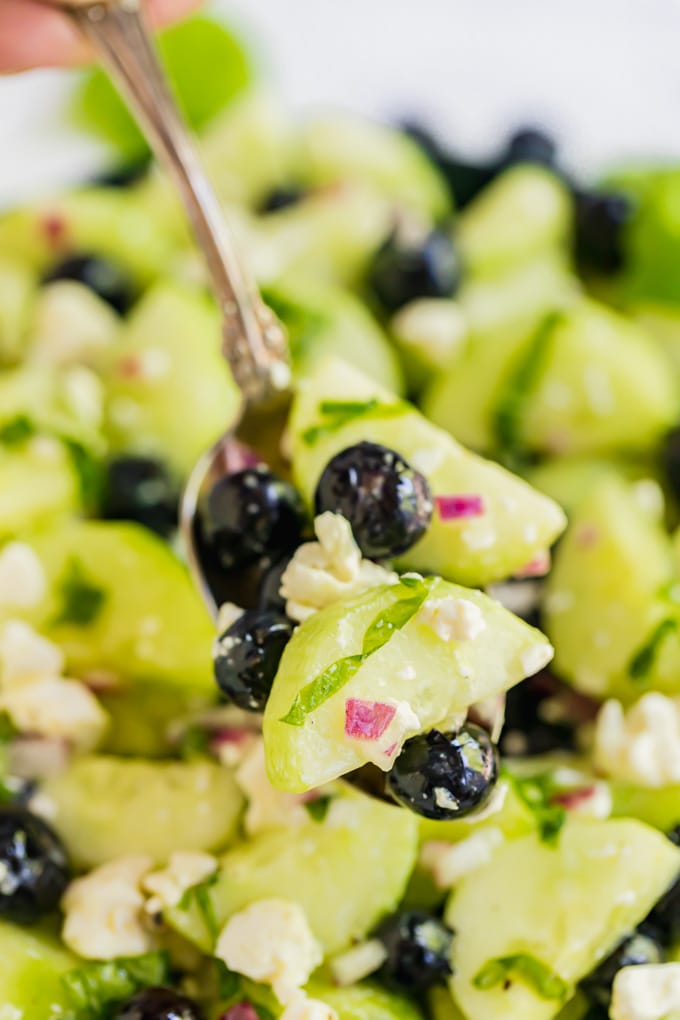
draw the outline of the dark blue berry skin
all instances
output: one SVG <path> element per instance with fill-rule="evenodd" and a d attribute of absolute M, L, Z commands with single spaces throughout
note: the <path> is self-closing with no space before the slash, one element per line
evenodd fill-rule
<path fill-rule="evenodd" d="M 256 563 L 264 558 L 275 559 L 294 549 L 300 543 L 305 522 L 304 508 L 298 493 L 290 484 L 279 479 L 264 466 L 244 469 L 220 479 L 198 504 L 198 529 L 202 558 L 213 561 L 216 567 L 227 570 Z"/>
<path fill-rule="evenodd" d="M 94 254 L 84 253 L 71 256 L 53 267 L 43 278 L 44 283 L 66 280 L 72 280 L 86 286 L 121 315 L 126 314 L 135 299 L 136 294 L 133 282 L 125 269 L 108 259 Z"/>
<path fill-rule="evenodd" d="M 263 571 L 258 596 L 258 604 L 260 609 L 267 610 L 274 610 L 284 614 L 287 600 L 281 596 L 280 589 L 282 576 L 292 557 L 287 555 Z"/>
<path fill-rule="evenodd" d="M 258 211 L 264 214 L 275 212 L 294 206 L 303 200 L 306 195 L 306 191 L 302 188 L 291 185 L 286 187 L 282 186 L 274 189 L 261 201 Z"/>
<path fill-rule="evenodd" d="M 498 754 L 487 732 L 475 724 L 468 723 L 457 733 L 443 733 L 437 730 L 417 736 L 407 741 L 387 777 L 387 784 L 392 796 L 404 806 L 425 817 L 436 820 L 454 820 L 465 816 L 482 807 L 490 795 L 498 775 Z"/>
<path fill-rule="evenodd" d="M 661 963 L 664 959 L 664 953 L 658 942 L 646 935 L 635 932 L 620 943 L 618 947 L 581 983 L 581 989 L 591 1003 L 597 1006 L 608 1007 L 610 1003 L 612 987 L 615 976 L 621 968 L 629 966 Z"/>
<path fill-rule="evenodd" d="M 414 910 L 392 915 L 383 921 L 375 933 L 386 949 L 387 957 L 378 974 L 379 980 L 395 990 L 418 995 L 435 985 L 444 982 L 453 972 L 451 961 L 451 951 L 453 932 L 438 918 L 424 911 Z"/>
<path fill-rule="evenodd" d="M 433 230 L 418 242 L 414 243 L 401 239 L 399 233 L 395 232 L 376 253 L 368 272 L 367 282 L 371 293 L 386 314 L 391 315 L 412 300 L 427 297 L 449 297 L 455 293 L 461 281 L 461 265 L 459 256 L 451 236 L 443 230 Z"/>
<path fill-rule="evenodd" d="M 260 712 L 264 710 L 285 647 L 293 633 L 293 624 L 283 613 L 267 610 L 247 610 L 216 640 L 214 651 L 214 672 L 217 683 L 222 693 L 232 702 L 246 711 Z"/>
<path fill-rule="evenodd" d="M 661 460 L 665 475 L 673 494 L 676 498 L 680 499 L 680 427 L 676 427 L 666 435 L 661 452 Z"/>
<path fill-rule="evenodd" d="M 179 495 L 176 485 L 163 464 L 156 459 L 140 456 L 125 456 L 111 460 L 107 467 L 101 511 L 101 517 L 110 520 L 132 520 L 165 537 L 170 536 L 177 527 Z"/>
<path fill-rule="evenodd" d="M 150 988 L 139 993 L 117 1011 L 113 1020 L 205 1020 L 205 1015 L 199 1006 L 192 1000 L 169 988 Z"/>
<path fill-rule="evenodd" d="M 356 541 L 364 556 L 373 559 L 390 558 L 406 551 L 424 534 L 430 523 L 433 510 L 432 496 L 426 479 L 393 450 L 376 443 L 363 442 L 337 453 L 326 466 L 319 480 L 315 495 L 315 510 L 317 514 L 327 511 L 341 514 L 349 521 Z"/>
<path fill-rule="evenodd" d="M 37 922 L 57 908 L 69 881 L 69 868 L 66 853 L 60 840 L 47 823 L 21 806 L 2 806 L 0 812 L 0 916 L 12 922 L 29 925 Z"/>
<path fill-rule="evenodd" d="M 95 186 L 124 189 L 136 183 L 146 176 L 151 164 L 150 157 L 130 163 L 116 166 L 104 171 L 96 176 L 92 182 Z"/>
<path fill-rule="evenodd" d="M 523 681 L 507 692 L 506 701 L 505 723 L 499 746 L 503 756 L 536 756 L 559 750 L 569 751 L 575 749 L 577 720 L 548 721 L 541 716 L 541 707 L 544 702 L 554 697 L 559 688 L 550 673 L 544 671 Z"/>
<path fill-rule="evenodd" d="M 557 148 L 553 139 L 542 130 L 535 127 L 528 126 L 519 129 L 509 139 L 506 150 L 501 157 L 499 165 L 499 171 L 518 164 L 533 164 L 545 166 L 553 170 L 557 169 Z"/>
<path fill-rule="evenodd" d="M 441 173 L 447 184 L 457 211 L 466 207 L 493 179 L 497 171 L 496 165 L 466 161 L 446 149 L 429 130 L 417 122 L 408 120 L 402 124 L 402 128 L 426 153 Z"/>
<path fill-rule="evenodd" d="M 615 275 L 625 267 L 626 257 L 625 242 L 627 228 L 632 218 L 634 210 L 631 201 L 621 193 L 607 192 L 576 191 L 574 195 L 574 246 L 576 263 L 582 273 L 604 276 Z"/>

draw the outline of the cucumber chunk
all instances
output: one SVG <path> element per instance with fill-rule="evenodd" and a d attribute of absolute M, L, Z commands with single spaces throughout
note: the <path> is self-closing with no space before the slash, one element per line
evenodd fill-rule
<path fill-rule="evenodd" d="M 352 792 L 334 799 L 323 822 L 311 821 L 299 827 L 270 830 L 232 849 L 222 859 L 217 881 L 207 889 L 208 919 L 195 901 L 188 906 L 172 908 L 165 916 L 173 928 L 208 952 L 227 917 L 256 900 L 284 895 L 304 907 L 310 926 L 327 954 L 337 953 L 368 933 L 383 915 L 396 908 L 415 862 L 417 846 L 417 820 L 408 812 Z"/>
<path fill-rule="evenodd" d="M 426 608 L 440 599 L 459 598 L 471 603 L 480 614 L 480 633 L 473 639 L 447 643 L 415 612 L 399 630 L 396 624 L 388 641 L 358 664 L 341 688 L 314 707 L 308 693 L 317 679 L 337 663 L 353 661 L 365 651 L 367 634 L 380 616 L 391 617 L 411 605 L 415 589 L 399 585 L 382 585 L 351 601 L 344 601 L 315 614 L 298 628 L 285 650 L 264 714 L 264 736 L 268 774 L 273 785 L 282 790 L 303 791 L 326 783 L 374 759 L 376 741 L 347 739 L 344 730 L 347 698 L 381 702 L 388 698 L 406 702 L 417 716 L 419 732 L 425 732 L 474 703 L 506 690 L 532 671 L 532 655 L 542 655 L 544 665 L 551 652 L 542 634 L 478 591 L 466 590 L 440 580 L 434 582 L 422 606 Z"/>
<path fill-rule="evenodd" d="M 0 364 L 12 364 L 23 354 L 26 334 L 30 319 L 36 288 L 35 274 L 18 260 L 3 257 L 0 260 Z"/>
<path fill-rule="evenodd" d="M 404 997 L 389 991 L 377 984 L 367 982 L 344 988 L 314 984 L 307 990 L 311 996 L 320 1000 L 337 1011 L 340 1020 L 422 1020 L 422 1014 L 413 1003 Z"/>
<path fill-rule="evenodd" d="M 0 446 L 0 542 L 15 536 L 28 534 L 45 526 L 53 524 L 56 519 L 78 511 L 81 507 L 81 488 L 70 455 L 64 446 L 55 439 L 38 439 L 22 445 L 21 449 L 7 449 Z"/>
<path fill-rule="evenodd" d="M 223 767 L 211 761 L 179 762 L 154 762 L 105 756 L 91 756 L 76 759 L 67 771 L 46 780 L 41 789 L 56 809 L 52 823 L 64 842 L 75 867 L 91 868 L 128 854 L 148 854 L 156 863 L 163 863 L 176 851 L 214 851 L 225 847 L 235 835 L 243 804 L 243 798 L 231 773 Z"/>
<path fill-rule="evenodd" d="M 612 815 L 619 817 L 633 817 L 667 833 L 680 824 L 680 785 L 672 785 L 656 788 L 645 788 L 614 780 L 610 784 L 613 801 Z"/>
<path fill-rule="evenodd" d="M 47 573 L 49 588 L 45 601 L 28 614 L 31 623 L 65 650 L 68 671 L 79 678 L 93 671 L 109 673 L 123 682 L 156 680 L 178 688 L 210 694 L 214 691 L 211 654 L 214 627 L 185 569 L 164 541 L 135 524 L 86 521 L 71 521 L 38 534 L 30 541 Z"/>
<path fill-rule="evenodd" d="M 327 463 L 337 452 L 363 440 L 381 443 L 402 455 L 413 466 L 425 474 L 435 495 L 473 493 L 482 496 L 485 512 L 479 518 L 443 521 L 436 512 L 425 536 L 403 557 L 404 568 L 434 573 L 466 585 L 479 586 L 511 575 L 548 548 L 564 527 L 564 515 L 557 505 L 499 466 L 475 456 L 458 445 L 448 434 L 432 425 L 409 404 L 396 402 L 393 395 L 353 368 L 336 359 L 326 359 L 300 384 L 291 415 L 293 472 L 297 485 L 311 506 L 317 481 Z M 355 402 L 366 402 L 367 413 L 341 423 L 330 421 L 322 409 L 325 401 L 347 401 L 348 393 Z"/>
<path fill-rule="evenodd" d="M 162 458 L 181 475 L 188 473 L 195 462 L 229 426 L 239 407 L 240 395 L 222 355 L 219 315 L 203 296 L 165 283 L 150 291 L 135 310 L 115 347 L 115 354 L 109 367 L 107 389 L 107 433 L 114 449 L 148 454 Z"/>
<path fill-rule="evenodd" d="M 69 1000 L 61 979 L 63 974 L 77 965 L 78 961 L 60 943 L 52 934 L 35 929 L 28 930 L 5 922 L 0 922 L 0 1016 L 9 1020 L 61 1020 L 68 1017 Z"/>
<path fill-rule="evenodd" d="M 547 847 L 533 834 L 500 846 L 490 863 L 474 871 L 458 885 L 447 907 L 446 921 L 456 932 L 454 947 L 455 972 L 450 982 L 452 995 L 469 1020 L 548 1020 L 559 1012 L 573 990 L 573 985 L 589 972 L 647 913 L 674 880 L 680 867 L 680 852 L 663 836 L 638 821 L 581 821 L 574 819 L 566 823 L 556 847 Z M 551 999 L 538 993 L 533 981 L 510 972 L 510 985 L 488 983 L 488 987 L 479 987 L 491 961 L 519 955 L 534 961 L 531 970 L 555 974 Z M 559 998 L 554 992 L 563 981 L 567 993 Z"/>

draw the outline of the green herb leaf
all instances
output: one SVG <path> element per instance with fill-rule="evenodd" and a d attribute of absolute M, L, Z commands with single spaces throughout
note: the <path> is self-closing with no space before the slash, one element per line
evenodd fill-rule
<path fill-rule="evenodd" d="M 35 436 L 37 432 L 36 426 L 28 416 L 24 415 L 20 415 L 6 423 L 0 428 L 0 442 L 7 446 L 18 446 L 22 445 L 31 438 Z"/>
<path fill-rule="evenodd" d="M 365 655 L 353 655 L 338 660 L 319 674 L 300 690 L 287 714 L 280 720 L 291 725 L 302 726 L 307 716 L 331 696 L 341 689 L 356 673 L 365 659 Z"/>
<path fill-rule="evenodd" d="M 205 880 L 191 887 L 185 891 L 178 905 L 179 909 L 190 911 L 194 905 L 200 914 L 211 937 L 216 940 L 220 932 L 220 928 L 211 895 L 211 890 L 218 880 L 220 872 L 216 871 Z"/>
<path fill-rule="evenodd" d="M 98 586 L 89 581 L 78 559 L 72 558 L 68 563 L 65 574 L 60 583 L 60 592 L 62 600 L 62 607 L 52 622 L 56 625 L 65 624 L 74 624 L 80 626 L 86 626 L 94 622 L 102 610 L 107 597 L 106 592 Z"/>
<path fill-rule="evenodd" d="M 70 456 L 71 462 L 78 479 L 82 500 L 85 507 L 90 510 L 96 508 L 101 500 L 104 484 L 104 469 L 102 463 L 87 446 L 72 438 L 65 436 L 59 436 Z"/>
<path fill-rule="evenodd" d="M 546 360 L 554 330 L 563 319 L 563 311 L 549 313 L 538 327 L 518 363 L 503 387 L 499 396 L 493 417 L 493 427 L 498 447 L 506 462 L 515 462 L 521 459 L 521 443 L 520 439 L 522 419 L 528 398 L 539 379 Z"/>
<path fill-rule="evenodd" d="M 400 599 L 381 612 L 371 623 L 364 636 L 362 651 L 364 656 L 368 656 L 379 649 L 390 639 L 394 632 L 404 627 L 420 609 L 429 594 L 431 583 L 424 580 L 417 583 L 421 590 L 409 598 Z"/>
<path fill-rule="evenodd" d="M 334 798 L 330 796 L 322 796 L 306 802 L 303 805 L 311 818 L 318 823 L 323 823 L 327 815 L 331 803 Z"/>
<path fill-rule="evenodd" d="M 219 1010 L 227 1010 L 231 1007 L 240 1003 L 249 1003 L 260 1020 L 275 1020 L 275 1015 L 261 1001 L 272 1002 L 273 996 L 270 988 L 256 983 L 229 969 L 223 961 L 215 958 L 214 963 L 217 992 L 220 1002 Z"/>
<path fill-rule="evenodd" d="M 351 422 L 355 420 L 370 417 L 382 418 L 402 415 L 408 409 L 408 405 L 401 401 L 385 403 L 375 398 L 364 401 L 322 401 L 319 405 L 319 413 L 328 420 L 307 429 L 302 434 L 303 441 L 308 445 L 313 445 L 324 436 L 332 434 Z"/>
<path fill-rule="evenodd" d="M 541 776 L 522 778 L 513 777 L 512 781 L 519 797 L 535 816 L 541 840 L 548 845 L 555 846 L 567 817 L 567 810 L 561 805 L 552 803 L 552 798 L 560 790 L 549 773 Z"/>
<path fill-rule="evenodd" d="M 660 647 L 666 637 L 678 629 L 678 619 L 670 617 L 660 621 L 646 642 L 631 658 L 628 669 L 629 675 L 634 681 L 643 682 L 647 680 L 655 662 Z"/>
<path fill-rule="evenodd" d="M 210 741 L 210 736 L 205 726 L 195 725 L 187 728 L 181 736 L 177 750 L 181 758 L 185 760 L 192 760 L 198 758 L 202 758 L 208 756 Z"/>
<path fill-rule="evenodd" d="M 234 999 L 239 997 L 242 991 L 242 976 L 235 972 L 229 969 L 224 961 L 218 958 L 214 958 L 213 962 L 215 970 L 219 999 L 226 1000 L 230 1004 Z"/>
<path fill-rule="evenodd" d="M 563 1000 L 569 995 L 569 984 L 547 965 L 537 958 L 529 954 L 521 953 L 491 960 L 484 965 L 473 979 L 474 986 L 481 990 L 488 990 L 516 979 L 529 986 L 541 997 L 548 1000 Z"/>
<path fill-rule="evenodd" d="M 170 962 L 166 952 L 152 952 L 135 958 L 121 958 L 113 961 L 88 963 L 63 975 L 62 982 L 71 1006 L 76 1012 L 77 1020 L 98 1020 L 107 1014 L 108 1007 L 124 1002 L 144 988 L 166 985 L 170 978 Z"/>

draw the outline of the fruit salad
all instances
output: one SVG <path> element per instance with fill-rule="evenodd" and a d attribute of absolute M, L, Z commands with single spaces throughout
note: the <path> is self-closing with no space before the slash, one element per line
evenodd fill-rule
<path fill-rule="evenodd" d="M 599 182 L 573 179 L 548 135 L 533 128 L 517 131 L 485 164 L 466 161 L 417 124 L 394 126 L 333 113 L 295 122 L 255 78 L 250 60 L 226 30 L 201 17 L 174 31 L 163 49 L 239 245 L 289 336 L 294 376 L 293 409 L 269 464 L 245 453 L 199 501 L 195 537 L 219 614 L 214 621 L 188 571 L 177 528 L 179 494 L 194 462 L 239 415 L 240 395 L 221 353 L 219 315 L 171 185 L 149 161 L 103 77 L 90 76 L 78 96 L 78 113 L 125 155 L 123 169 L 0 215 L 0 1019 L 22 1020 L 666 1020 L 680 1012 L 680 169 L 627 166 Z M 207 104 L 190 69 L 199 43 L 221 70 Z"/>

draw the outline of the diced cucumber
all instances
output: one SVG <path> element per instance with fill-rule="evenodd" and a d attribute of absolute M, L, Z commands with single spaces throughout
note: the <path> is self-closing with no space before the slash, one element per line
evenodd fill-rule
<path fill-rule="evenodd" d="M 613 800 L 613 815 L 619 817 L 630 817 L 638 819 L 667 833 L 680 824 L 680 785 L 672 785 L 652 789 L 640 787 L 614 780 L 610 784 Z"/>
<path fill-rule="evenodd" d="M 570 517 L 601 479 L 612 474 L 622 480 L 632 480 L 637 472 L 642 477 L 649 476 L 644 470 L 645 465 L 635 465 L 627 461 L 601 458 L 583 455 L 549 458 L 527 469 L 526 476 L 528 481 L 562 506 Z"/>
<path fill-rule="evenodd" d="M 134 312 L 115 347 L 115 353 L 109 367 L 107 387 L 107 433 L 114 449 L 141 452 L 161 457 L 180 475 L 187 474 L 195 462 L 230 425 L 239 407 L 240 395 L 221 352 L 221 332 L 218 312 L 202 295 L 182 290 L 170 284 L 162 284 L 149 292 Z"/>
<path fill-rule="evenodd" d="M 437 821 L 423 818 L 419 820 L 421 841 L 438 840 L 456 843 L 465 839 L 486 828 L 495 828 L 501 831 L 506 839 L 514 839 L 536 830 L 536 816 L 517 793 L 514 783 L 508 779 L 501 779 L 498 783 L 504 783 L 503 800 L 500 809 L 479 819 L 475 815 L 455 821 Z"/>
<path fill-rule="evenodd" d="M 421 298 L 409 302 L 392 318 L 389 325 L 390 333 L 400 354 L 410 391 L 420 393 L 428 382 L 442 371 L 442 366 L 451 366 L 458 360 L 465 346 L 467 337 L 467 324 L 460 303 L 452 298 Z"/>
<path fill-rule="evenodd" d="M 632 307 L 628 310 L 632 317 L 649 336 L 655 339 L 672 365 L 677 376 L 680 371 L 680 309 L 675 305 L 667 305 L 645 302 Z"/>
<path fill-rule="evenodd" d="M 69 671 L 77 677 L 100 671 L 112 673 L 122 681 L 154 680 L 192 691 L 213 693 L 211 650 L 215 629 L 187 572 L 166 543 L 142 527 L 133 524 L 86 521 L 73 521 L 38 534 L 30 541 L 48 573 L 49 591 L 43 603 L 29 614 L 33 624 L 65 649 Z"/>
<path fill-rule="evenodd" d="M 598 697 L 614 696 L 628 702 L 636 699 L 651 686 L 670 694 L 680 689 L 680 647 L 676 633 L 669 633 L 654 654 L 644 677 L 632 665 L 664 618 L 677 618 L 678 607 L 662 594 L 674 573 L 670 545 L 659 523 L 650 519 L 636 501 L 629 487 L 613 475 L 601 478 L 575 510 L 568 531 L 558 547 L 544 605 L 544 620 L 547 633 L 555 647 L 555 668 L 559 674 L 579 689 Z"/>
<path fill-rule="evenodd" d="M 422 1020 L 422 1014 L 413 1002 L 374 983 L 363 983 L 348 987 L 341 988 L 314 983 L 308 989 L 310 995 L 324 1002 L 338 1013 L 339 1020 Z"/>
<path fill-rule="evenodd" d="M 457 235 L 463 258 L 470 272 L 481 275 L 500 272 L 543 253 L 561 249 L 566 243 L 569 235 L 571 219 L 571 202 L 566 186 L 549 170 L 533 165 L 522 165 L 508 169 L 487 187 L 464 209 L 457 226 Z"/>
<path fill-rule="evenodd" d="M 455 930 L 454 955 L 455 972 L 450 982 L 452 994 L 468 1020 L 548 1020 L 559 1012 L 575 986 L 647 913 L 674 880 L 680 867 L 680 853 L 665 837 L 641 823 L 627 820 L 601 821 L 572 819 L 565 824 L 556 847 L 544 845 L 535 834 L 506 843 L 498 849 L 491 862 L 470 873 L 457 887 L 447 907 L 446 922 Z M 492 961 L 520 956 L 533 969 L 555 977 L 542 996 L 530 979 L 519 977 L 511 967 L 507 972 L 508 982 L 491 980 L 490 967 Z M 559 984 L 564 983 L 566 995 L 559 995 Z"/>
<path fill-rule="evenodd" d="M 485 513 L 475 518 L 445 521 L 435 513 L 426 535 L 402 558 L 405 567 L 438 574 L 463 584 L 482 585 L 515 573 L 551 545 L 564 526 L 563 512 L 552 502 L 497 465 L 469 453 L 407 403 L 396 404 L 393 395 L 345 363 L 330 358 L 316 366 L 310 376 L 300 384 L 291 415 L 294 478 L 307 501 L 311 504 L 317 482 L 328 461 L 340 450 L 366 439 L 381 443 L 397 451 L 426 476 L 435 495 L 469 493 L 481 495 Z M 339 424 L 324 413 L 324 401 L 347 401 L 349 395 L 359 406 L 365 401 L 367 411 Z"/>
<path fill-rule="evenodd" d="M 77 960 L 60 943 L 56 936 L 38 929 L 25 929 L 3 921 L 0 925 L 0 1016 L 9 1020 L 67 1020 L 69 1001 L 61 979 L 63 974 L 77 965 Z"/>
<path fill-rule="evenodd" d="M 112 345 L 117 339 L 120 326 L 120 319 L 110 306 L 85 285 L 72 280 L 64 280 L 51 283 L 41 288 L 36 298 L 26 343 L 29 360 L 54 368 L 66 365 L 81 364 L 97 368 L 103 366 Z"/>
<path fill-rule="evenodd" d="M 76 367 L 57 372 L 47 366 L 27 364 L 4 371 L 0 376 L 0 442 L 18 449 L 23 441 L 36 433 L 74 441 L 100 455 L 103 445 L 100 431 L 102 411 L 102 399 L 101 388 L 96 377 L 86 369 Z"/>
<path fill-rule="evenodd" d="M 370 184 L 380 193 L 399 205 L 431 220 L 438 220 L 449 211 L 450 195 L 445 182 L 435 167 L 417 144 L 402 132 L 388 126 L 348 115 L 336 114 L 313 120 L 303 127 L 298 140 L 299 173 L 302 179 L 315 186 L 354 181 Z"/>
<path fill-rule="evenodd" d="M 161 683 L 138 680 L 133 686 L 101 692 L 98 696 L 111 721 L 100 748 L 106 754 L 152 758 L 167 757 L 170 752 L 176 749 L 176 730 L 174 724 L 181 720 L 189 720 L 214 706 L 213 691 L 184 689 Z"/>
<path fill-rule="evenodd" d="M 626 270 L 621 284 L 629 300 L 677 304 L 680 300 L 680 282 L 676 271 L 680 249 L 680 174 L 675 167 L 641 175 L 636 186 L 631 179 L 621 182 L 625 190 L 633 193 L 637 206 L 634 216 L 626 231 Z"/>
<path fill-rule="evenodd" d="M 235 835 L 244 800 L 231 773 L 212 761 L 176 762 L 154 762 L 105 756 L 75 758 L 67 771 L 46 780 L 41 789 L 54 807 L 53 825 L 65 844 L 76 867 L 90 868 L 127 854 L 145 854 L 162 864 L 176 851 L 214 851 L 224 848 Z"/>
<path fill-rule="evenodd" d="M 0 364 L 14 363 L 23 354 L 26 334 L 28 328 L 36 286 L 35 274 L 18 260 L 3 257 L 0 260 Z"/>
<path fill-rule="evenodd" d="M 0 542 L 15 536 L 28 534 L 52 523 L 60 517 L 78 511 L 81 507 L 81 487 L 69 453 L 61 443 L 50 438 L 38 438 L 15 448 L 3 448 L 0 443 Z"/>
<path fill-rule="evenodd" d="M 176 907 L 166 913 L 166 919 L 175 929 L 208 952 L 213 945 L 217 934 L 229 916 L 257 899 L 286 896 L 303 906 L 312 929 L 328 955 L 338 952 L 367 934 L 383 915 L 396 908 L 415 862 L 417 843 L 417 819 L 407 811 L 357 794 L 344 794 L 333 801 L 323 822 L 310 821 L 301 827 L 270 830 L 232 849 L 222 859 L 217 881 L 207 889 L 212 925 L 195 902 L 186 908 Z"/>
<path fill-rule="evenodd" d="M 378 587 L 351 601 L 344 601 L 315 614 L 298 628 L 284 653 L 264 714 L 264 735 L 268 774 L 273 785 L 282 790 L 303 791 L 326 783 L 374 759 L 376 744 L 371 741 L 348 740 L 344 733 L 346 700 L 351 697 L 378 703 L 390 698 L 406 702 L 419 719 L 419 732 L 425 732 L 474 703 L 509 689 L 531 671 L 532 654 L 547 648 L 544 636 L 479 591 L 466 590 L 440 580 L 433 583 L 423 605 L 447 598 L 463 599 L 478 608 L 485 626 L 473 640 L 444 642 L 416 611 L 399 630 L 394 624 L 389 640 L 349 671 L 343 686 L 318 704 L 307 697 L 314 682 L 338 663 L 337 674 L 342 674 L 343 664 L 361 656 L 369 630 L 382 615 L 386 621 L 411 605 L 415 589 L 399 585 Z M 302 709 L 293 723 L 292 718 L 298 705 Z"/>

